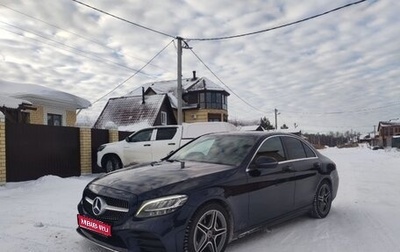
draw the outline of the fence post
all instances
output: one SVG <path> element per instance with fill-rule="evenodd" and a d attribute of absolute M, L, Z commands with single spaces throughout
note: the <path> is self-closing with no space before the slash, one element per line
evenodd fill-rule
<path fill-rule="evenodd" d="M 4 114 L 0 111 L 0 185 L 4 185 L 6 182 L 6 141 L 5 118 Z"/>
<path fill-rule="evenodd" d="M 119 141 L 119 133 L 117 129 L 109 129 L 109 142 L 112 143 L 110 142 L 115 142 Z"/>
<path fill-rule="evenodd" d="M 91 129 L 89 128 L 80 128 L 80 153 L 81 175 L 91 174 L 92 172 L 92 167 L 91 146 Z"/>

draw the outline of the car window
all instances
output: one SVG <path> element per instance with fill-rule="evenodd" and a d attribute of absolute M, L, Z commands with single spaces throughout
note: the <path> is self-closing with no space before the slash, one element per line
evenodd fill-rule
<path fill-rule="evenodd" d="M 270 157 L 275 159 L 278 161 L 282 161 L 286 160 L 286 159 L 282 143 L 279 137 L 273 137 L 268 139 L 262 144 L 257 153 L 256 156 L 255 160 L 261 156 L 266 157 Z"/>
<path fill-rule="evenodd" d="M 148 129 L 140 131 L 133 135 L 129 138 L 130 142 L 138 142 L 149 141 L 151 140 L 151 136 L 153 131 L 153 129 Z"/>
<path fill-rule="evenodd" d="M 302 143 L 307 156 L 308 157 L 316 157 L 316 155 L 314 151 L 307 145 L 304 143 Z"/>
<path fill-rule="evenodd" d="M 293 137 L 284 137 L 282 138 L 287 151 L 288 157 L 290 159 L 299 159 L 306 158 L 307 156 L 305 151 L 303 147 L 303 145 L 301 141 Z"/>
<path fill-rule="evenodd" d="M 157 129 L 156 141 L 157 140 L 168 140 L 173 139 L 177 131 L 177 128 L 175 127 L 171 128 L 161 128 Z"/>

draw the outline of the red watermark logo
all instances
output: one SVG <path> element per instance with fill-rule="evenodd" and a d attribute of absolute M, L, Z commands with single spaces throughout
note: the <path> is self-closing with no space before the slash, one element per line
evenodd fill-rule
<path fill-rule="evenodd" d="M 79 227 L 89 230 L 108 237 L 111 236 L 111 225 L 105 223 L 94 219 L 83 216 L 78 214 L 77 217 Z"/>

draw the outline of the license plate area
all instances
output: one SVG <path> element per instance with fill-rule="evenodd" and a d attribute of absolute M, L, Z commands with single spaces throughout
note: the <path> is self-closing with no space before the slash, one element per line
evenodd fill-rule
<path fill-rule="evenodd" d="M 89 230 L 101 235 L 108 237 L 112 236 L 111 231 L 111 225 L 98 220 L 94 219 L 78 214 L 77 216 L 78 226 L 85 229 Z"/>

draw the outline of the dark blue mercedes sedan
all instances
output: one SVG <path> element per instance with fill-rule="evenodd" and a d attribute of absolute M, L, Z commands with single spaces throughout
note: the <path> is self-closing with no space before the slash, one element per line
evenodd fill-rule
<path fill-rule="evenodd" d="M 306 213 L 315 218 L 325 218 L 330 211 L 332 202 L 337 193 L 339 181 L 335 163 L 315 150 L 309 143 L 294 135 L 279 133 L 244 133 L 222 133 L 205 135 L 189 143 L 159 162 L 140 166 L 128 167 L 105 175 L 90 182 L 84 190 L 82 198 L 78 206 L 78 233 L 101 246 L 116 251 L 188 251 L 192 252 L 224 251 L 229 242 L 259 229 Z"/>

